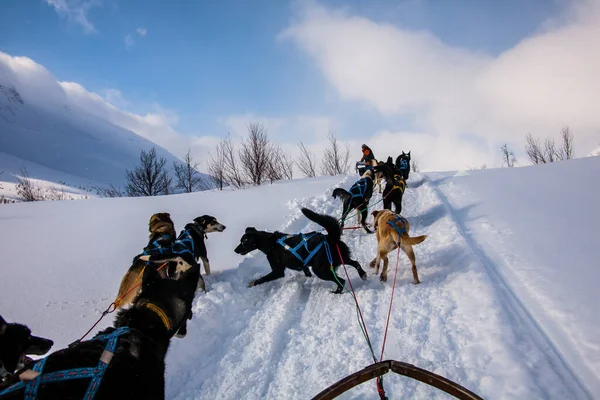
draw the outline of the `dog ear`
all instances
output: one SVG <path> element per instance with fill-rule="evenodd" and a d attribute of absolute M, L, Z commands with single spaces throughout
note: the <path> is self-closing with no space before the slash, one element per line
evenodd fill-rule
<path fill-rule="evenodd" d="M 411 151 L 410 150 L 407 154 L 410 158 L 410 155 Z"/>
<path fill-rule="evenodd" d="M 380 210 L 376 210 L 372 212 L 372 214 L 375 220 L 377 217 L 377 215 L 382 211 Z"/>
<path fill-rule="evenodd" d="M 0 334 L 4 334 L 6 330 L 7 324 L 5 320 L 4 320 L 2 316 L 0 316 Z"/>
<path fill-rule="evenodd" d="M 245 233 L 253 232 L 257 232 L 257 230 L 253 227 L 247 227 L 245 231 Z"/>

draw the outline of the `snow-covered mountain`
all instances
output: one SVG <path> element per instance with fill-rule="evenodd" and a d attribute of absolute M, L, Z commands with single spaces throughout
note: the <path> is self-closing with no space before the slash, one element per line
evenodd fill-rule
<path fill-rule="evenodd" d="M 265 256 L 257 251 L 243 257 L 233 252 L 246 227 L 295 233 L 320 229 L 299 213 L 302 206 L 337 217 L 341 215 L 341 203 L 330 196 L 334 187 L 350 188 L 357 175 L 285 181 L 239 191 L 206 192 L 172 196 L 6 205 L 0 208 L 0 276 L 0 312 L 7 320 L 27 323 L 35 333 L 55 340 L 53 351 L 61 349 L 86 332 L 114 299 L 121 279 L 133 257 L 147 244 L 147 220 L 154 212 L 170 212 L 178 231 L 190 220 L 202 214 L 211 214 L 228 227 L 223 233 L 210 233 L 207 246 L 213 274 L 205 277 L 209 291 L 197 294 L 186 338 L 173 340 L 166 361 L 167 399 L 308 399 L 338 380 L 373 362 L 357 321 L 354 300 L 350 294 L 332 295 L 333 284 L 289 269 L 284 278 L 250 288 L 247 283 L 271 271 Z M 429 235 L 423 243 L 414 247 L 421 284 L 413 285 L 408 258 L 400 253 L 398 277 L 384 358 L 404 361 L 447 377 L 487 399 L 593 399 L 600 393 L 600 293 L 596 285 L 600 279 L 597 199 L 599 195 L 600 158 L 590 157 L 532 167 L 412 174 L 403 201 L 403 215 L 411 222 L 411 235 Z M 397 256 L 391 253 L 388 282 L 383 285 L 368 264 L 377 251 L 375 236 L 359 230 L 346 232 L 343 238 L 370 277 L 362 282 L 353 268 L 348 269 L 377 357 L 381 351 Z M 388 373 L 384 385 L 389 399 L 419 399 L 446 398 L 437 389 Z M 372 380 L 347 392 L 342 399 L 379 399 Z M 111 325 L 115 314 L 108 314 L 92 332 Z M 371 202 L 372 209 L 381 209 L 381 195 L 375 193 Z M 245 209 L 232 214 L 242 203 Z M 341 266 L 337 273 L 346 278 Z"/>
<path fill-rule="evenodd" d="M 44 108 L 24 100 L 17 89 L 9 84 L 0 81 L 0 151 L 5 154 L 66 174 L 97 184 L 109 184 L 122 185 L 125 180 L 125 171 L 138 164 L 140 151 L 155 148 L 159 156 L 167 159 L 169 165 L 180 160 L 163 148 L 131 131 L 125 129 L 71 105 L 65 104 Z M 31 177 L 52 180 L 52 177 L 37 177 L 34 172 Z"/>

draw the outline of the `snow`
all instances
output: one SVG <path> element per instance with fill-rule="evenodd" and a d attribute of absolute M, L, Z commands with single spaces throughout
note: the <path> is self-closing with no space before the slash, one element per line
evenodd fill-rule
<path fill-rule="evenodd" d="M 243 257 L 233 252 L 246 226 L 293 233 L 318 229 L 299 212 L 302 206 L 339 217 L 342 203 L 330 197 L 334 186 L 350 187 L 357 175 L 287 181 L 240 191 L 209 192 L 148 198 L 128 198 L 4 205 L 0 207 L 0 250 L 3 256 L 0 285 L 0 309 L 5 319 L 27 323 L 35 333 L 55 340 L 54 350 L 62 348 L 88 330 L 115 296 L 122 275 L 147 241 L 147 220 L 153 212 L 170 211 L 178 231 L 192 218 L 205 214 L 213 215 L 228 228 L 222 233 L 210 233 L 207 244 L 213 275 L 207 276 L 208 292 L 198 294 L 186 339 L 173 339 L 167 358 L 167 399 L 307 399 L 344 377 L 373 362 L 358 325 L 352 294 L 332 295 L 333 284 L 289 270 L 285 278 L 248 289 L 248 282 L 270 271 L 265 256 L 257 251 Z M 600 277 L 597 265 L 600 243 L 596 228 L 600 222 L 595 200 L 599 194 L 600 158 L 594 157 L 532 167 L 412 174 L 403 201 L 403 214 L 411 223 L 411 235 L 428 234 L 426 241 L 414 247 L 421 284 L 413 285 L 408 258 L 401 253 L 394 303 L 384 357 L 414 364 L 458 382 L 486 399 L 560 398 L 589 399 L 600 393 L 600 317 L 595 308 L 600 304 L 600 292 L 593 287 Z M 390 255 L 389 281 L 382 285 L 367 264 L 375 256 L 376 238 L 359 230 L 346 232 L 343 238 L 370 276 L 362 282 L 353 268 L 348 268 L 377 357 L 381 348 L 397 255 Z M 389 373 L 383 380 L 389 398 L 449 398 L 435 388 Z M 346 399 L 378 399 L 373 380 L 340 396 Z M 94 331 L 112 324 L 110 315 Z"/>

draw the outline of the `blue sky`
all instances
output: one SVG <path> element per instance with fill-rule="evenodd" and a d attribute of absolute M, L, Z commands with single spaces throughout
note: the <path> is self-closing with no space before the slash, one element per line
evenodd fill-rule
<path fill-rule="evenodd" d="M 455 53 L 466 52 L 470 58 L 492 59 L 515 47 L 526 38 L 544 31 L 552 20 L 564 18 L 565 11 L 573 2 L 566 0 L 457 0 L 357 1 L 325 0 L 316 2 L 251 0 L 190 1 L 44 0 L 1 0 L 3 22 L 0 26 L 0 50 L 13 56 L 27 56 L 51 71 L 61 81 L 72 81 L 102 95 L 109 89 L 118 90 L 125 101 L 113 99 L 118 107 L 142 114 L 157 105 L 178 115 L 177 131 L 183 135 L 223 135 L 229 128 L 222 122 L 231 116 L 249 114 L 269 117 L 324 116 L 338 122 L 338 130 L 343 137 L 360 138 L 380 130 L 416 130 L 430 125 L 415 123 L 421 119 L 418 105 L 392 112 L 382 112 L 376 101 L 369 101 L 356 94 L 345 96 L 327 74 L 325 50 L 303 50 L 302 46 L 315 47 L 298 34 L 292 40 L 277 38 L 300 19 L 303 7 L 323 7 L 332 19 L 339 11 L 345 15 L 343 24 L 352 24 L 353 17 L 372 22 L 385 31 L 386 26 L 416 35 L 425 32 L 435 40 L 427 40 L 435 49 L 437 41 Z M 348 52 L 347 64 L 362 58 L 361 51 Z M 399 57 L 401 63 L 412 63 L 409 53 L 406 58 Z M 460 135 L 477 134 L 464 128 Z M 57 11 L 61 6 L 71 13 Z M 342 39 L 335 46 L 345 46 Z"/>

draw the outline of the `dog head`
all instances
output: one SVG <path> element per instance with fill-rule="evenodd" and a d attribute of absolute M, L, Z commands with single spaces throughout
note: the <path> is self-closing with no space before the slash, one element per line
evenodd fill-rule
<path fill-rule="evenodd" d="M 52 340 L 32 335 L 30 329 L 24 325 L 16 323 L 7 323 L 0 315 L 0 362 L 4 367 L 8 373 L 13 373 L 17 368 L 20 361 L 28 355 L 42 355 L 48 352 L 54 343 Z"/>
<path fill-rule="evenodd" d="M 151 308 L 150 305 L 161 310 L 166 318 L 163 322 L 169 331 L 170 336 L 173 336 L 183 324 L 191 313 L 192 304 L 200 275 L 200 269 L 199 265 L 195 264 L 186 271 L 182 273 L 179 279 L 162 279 L 155 268 L 145 268 L 143 273 L 141 291 L 134 302 L 133 307 L 146 307 Z"/>
<path fill-rule="evenodd" d="M 158 233 L 169 234 L 176 236 L 174 224 L 171 218 L 169 213 L 157 213 L 152 215 L 149 221 L 149 231 L 151 235 Z"/>
<path fill-rule="evenodd" d="M 223 232 L 226 228 L 226 226 L 218 222 L 216 218 L 212 216 L 208 215 L 203 215 L 203 216 L 195 218 L 194 222 L 203 229 L 205 233 L 214 232 Z"/>
<path fill-rule="evenodd" d="M 239 245 L 233 250 L 238 254 L 245 255 L 253 251 L 258 249 L 260 245 L 260 239 L 259 232 L 253 227 L 247 227 L 244 234 L 241 238 Z"/>

